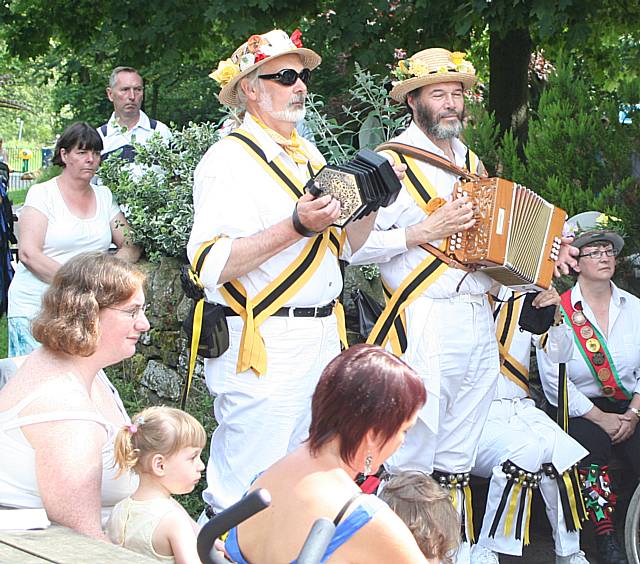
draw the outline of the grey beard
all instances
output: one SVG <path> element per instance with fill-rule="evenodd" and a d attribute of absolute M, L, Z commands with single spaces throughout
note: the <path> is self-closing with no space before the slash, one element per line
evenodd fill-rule
<path fill-rule="evenodd" d="M 444 140 L 451 139 L 460 135 L 463 129 L 462 121 L 458 120 L 454 123 L 446 126 L 440 123 L 430 124 L 427 128 L 427 132 L 431 134 L 435 138 L 440 140 Z"/>
<path fill-rule="evenodd" d="M 303 107 L 298 109 L 288 109 L 282 110 L 277 112 L 273 111 L 270 112 L 274 118 L 285 122 L 296 123 L 299 121 L 303 120 L 306 114 L 306 109 L 307 108 Z"/>

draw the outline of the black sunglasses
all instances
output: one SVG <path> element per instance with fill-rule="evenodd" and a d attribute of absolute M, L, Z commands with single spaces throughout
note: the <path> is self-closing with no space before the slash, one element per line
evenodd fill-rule
<path fill-rule="evenodd" d="M 305 68 L 298 72 L 293 69 L 283 69 L 277 73 L 258 75 L 258 78 L 275 81 L 281 83 L 282 85 L 289 86 L 293 85 L 299 78 L 306 86 L 309 82 L 311 74 L 311 69 Z"/>

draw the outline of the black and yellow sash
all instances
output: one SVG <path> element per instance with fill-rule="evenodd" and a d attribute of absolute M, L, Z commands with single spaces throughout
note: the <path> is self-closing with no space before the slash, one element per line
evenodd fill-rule
<path fill-rule="evenodd" d="M 240 281 L 236 279 L 225 283 L 220 287 L 220 291 L 230 308 L 243 319 L 244 324 L 237 367 L 238 373 L 251 369 L 258 375 L 265 374 L 267 367 L 266 349 L 258 327 L 270 316 L 282 307 L 310 280 L 323 260 L 327 251 L 338 257 L 344 242 L 345 232 L 340 233 L 333 227 L 309 239 L 299 256 L 277 277 L 253 298 L 249 298 L 246 290 Z M 279 157 L 269 161 L 253 136 L 240 128 L 224 138 L 240 143 L 276 182 L 295 200 L 303 195 L 304 187 L 301 181 L 284 166 Z M 346 331 L 344 321 L 344 309 L 337 301 L 334 312 L 338 320 L 338 330 L 341 341 L 346 348 Z M 196 257 L 200 255 L 203 248 L 211 244 L 207 241 L 199 250 Z M 309 164 L 310 174 L 313 172 Z"/>
<path fill-rule="evenodd" d="M 407 276 L 393 293 L 383 279 L 385 291 L 386 306 L 367 339 L 368 343 L 383 346 L 389 341 L 394 353 L 399 356 L 405 352 L 407 346 L 405 309 L 446 271 L 448 267 L 443 261 L 428 253 L 424 260 Z M 431 198 L 437 196 L 436 190 L 426 177 L 420 170 L 416 159 L 390 151 L 385 151 L 394 158 L 395 163 L 405 163 L 407 167 L 403 185 L 421 209 L 427 213 L 427 204 Z"/>
<path fill-rule="evenodd" d="M 511 381 L 517 385 L 529 395 L 529 372 L 527 368 L 510 354 L 511 344 L 515 333 L 518 329 L 518 323 L 522 306 L 521 294 L 514 293 L 513 298 L 498 304 L 497 309 L 496 334 L 501 362 L 501 373 Z"/>

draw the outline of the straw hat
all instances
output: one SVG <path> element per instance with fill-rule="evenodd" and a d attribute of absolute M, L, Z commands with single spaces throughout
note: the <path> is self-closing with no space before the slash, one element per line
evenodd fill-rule
<path fill-rule="evenodd" d="M 302 47 L 301 33 L 298 29 L 290 36 L 281 30 L 274 30 L 261 35 L 253 35 L 232 54 L 230 58 L 219 62 L 218 68 L 208 75 L 220 84 L 221 90 L 218 96 L 221 103 L 234 107 L 239 107 L 238 88 L 240 80 L 273 58 L 293 53 L 301 57 L 303 66 L 312 70 L 320 64 L 322 58 L 313 51 Z"/>
<path fill-rule="evenodd" d="M 620 253 L 624 245 L 624 240 L 622 236 L 614 230 L 609 228 L 613 224 L 621 222 L 615 218 L 610 217 L 600 212 L 594 211 L 583 212 L 571 217 L 567 222 L 571 230 L 575 233 L 576 239 L 570 244 L 580 249 L 593 243 L 605 241 L 611 243 L 616 253 Z"/>
<path fill-rule="evenodd" d="M 462 82 L 464 89 L 469 89 L 476 83 L 477 79 L 473 65 L 465 59 L 466 54 L 461 52 L 451 52 L 442 48 L 430 48 L 418 52 L 408 59 L 399 61 L 393 73 L 398 80 L 393 83 L 393 87 L 390 93 L 391 98 L 399 102 L 404 102 L 408 93 L 426 85 L 448 82 Z"/>

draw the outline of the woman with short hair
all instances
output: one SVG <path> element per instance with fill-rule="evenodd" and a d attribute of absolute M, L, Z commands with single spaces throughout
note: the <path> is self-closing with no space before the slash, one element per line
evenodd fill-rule
<path fill-rule="evenodd" d="M 96 130 L 87 123 L 78 122 L 68 127 L 57 141 L 52 163 L 64 168 L 59 176 L 30 188 L 19 216 L 18 229 L 19 263 L 8 293 L 9 357 L 27 354 L 39 345 L 30 330 L 30 323 L 40 309 L 42 295 L 60 266 L 79 253 L 96 250 L 107 251 L 113 243 L 117 247 L 116 256 L 135 263 L 141 251 L 130 243 L 127 232 L 128 224 L 108 188 L 90 184 L 99 165 L 102 141 Z"/>
<path fill-rule="evenodd" d="M 0 465 L 0 505 L 21 508 L 45 508 L 49 519 L 99 539 L 106 539 L 102 528 L 114 505 L 135 491 L 138 482 L 127 474 L 117 479 L 113 451 L 116 431 L 130 421 L 115 388 L 109 382 L 102 369 L 134 355 L 139 336 L 150 328 L 144 310 L 143 274 L 133 266 L 109 253 L 93 252 L 76 256 L 59 268 L 43 298 L 42 311 L 33 323 L 34 335 L 43 345 L 26 357 L 16 373 L 0 391 L 0 460 L 11 462 Z"/>
<path fill-rule="evenodd" d="M 251 489 L 266 488 L 272 496 L 272 506 L 232 529 L 225 543 L 226 550 L 235 562 L 259 562 L 264 564 L 290 562 L 298 555 L 313 524 L 318 518 L 325 517 L 337 523 L 336 531 L 321 561 L 358 563 L 381 562 L 426 562 L 410 531 L 385 503 L 374 496 L 363 494 L 353 480 L 358 473 L 371 474 L 402 444 L 407 430 L 414 424 L 418 411 L 426 402 L 426 393 L 421 379 L 402 361 L 382 348 L 371 345 L 355 345 L 334 359 L 324 370 L 312 398 L 312 417 L 309 439 L 300 447 L 276 463 L 258 477 Z M 231 443 L 228 448 L 243 448 Z"/>

